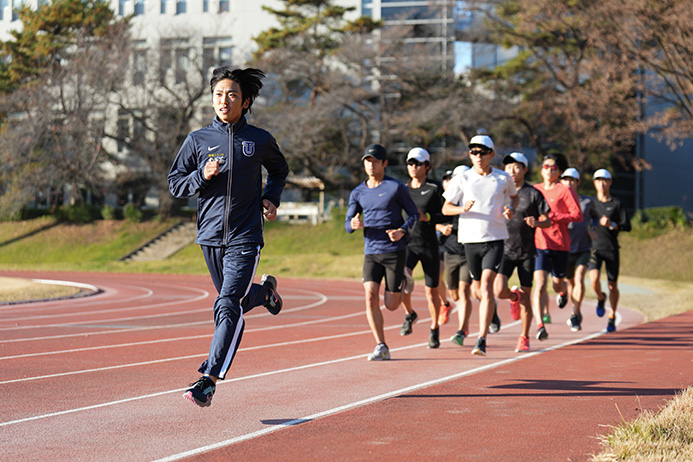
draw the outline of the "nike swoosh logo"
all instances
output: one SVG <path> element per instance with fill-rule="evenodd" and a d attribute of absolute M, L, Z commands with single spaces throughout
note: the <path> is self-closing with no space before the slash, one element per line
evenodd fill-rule
<path fill-rule="evenodd" d="M 424 190 L 426 191 L 422 191 L 421 194 L 422 195 L 424 195 L 432 191 L 430 190 Z"/>
<path fill-rule="evenodd" d="M 388 193 L 381 193 L 380 192 L 379 197 L 381 197 L 387 194 Z"/>
<path fill-rule="evenodd" d="M 241 251 L 241 255 L 249 255 L 253 253 L 253 251 L 246 251 L 248 252 Z"/>
<path fill-rule="evenodd" d="M 220 146 L 221 145 L 217 145 L 215 146 L 206 148 L 210 151 L 210 152 L 215 150 L 219 148 Z"/>

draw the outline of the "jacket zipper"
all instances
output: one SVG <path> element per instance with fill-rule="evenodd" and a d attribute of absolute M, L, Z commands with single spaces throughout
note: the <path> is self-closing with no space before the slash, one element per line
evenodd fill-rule
<path fill-rule="evenodd" d="M 233 125 L 229 124 L 228 132 L 229 146 L 228 173 L 227 187 L 225 205 L 223 228 L 223 247 L 228 247 L 229 220 L 229 216 L 231 207 L 231 192 L 232 184 L 233 162 L 234 158 L 233 153 L 233 140 L 234 136 Z"/>

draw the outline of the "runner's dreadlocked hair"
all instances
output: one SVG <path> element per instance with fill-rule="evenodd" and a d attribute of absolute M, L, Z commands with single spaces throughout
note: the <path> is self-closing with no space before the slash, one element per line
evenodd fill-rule
<path fill-rule="evenodd" d="M 241 89 L 242 102 L 248 100 L 248 107 L 243 109 L 242 116 L 250 111 L 255 98 L 259 95 L 259 92 L 263 85 L 261 80 L 266 76 L 263 71 L 255 68 L 238 69 L 232 70 L 229 67 L 226 66 L 214 69 L 210 84 L 212 94 L 218 82 L 227 79 L 237 82 Z"/>

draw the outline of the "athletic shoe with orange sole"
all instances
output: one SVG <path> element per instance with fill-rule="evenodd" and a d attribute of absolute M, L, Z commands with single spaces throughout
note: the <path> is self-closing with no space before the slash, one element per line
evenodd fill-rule
<path fill-rule="evenodd" d="M 510 304 L 511 306 L 510 311 L 511 317 L 515 320 L 520 320 L 520 289 L 516 286 L 511 287 L 511 292 L 515 294 L 517 298 L 516 300 L 510 300 Z"/>
<path fill-rule="evenodd" d="M 439 325 L 443 325 L 447 323 L 449 319 L 449 313 L 451 309 L 451 305 L 450 302 L 445 303 L 447 304 L 441 305 L 440 310 L 438 322 Z"/>
<path fill-rule="evenodd" d="M 516 347 L 515 352 L 521 353 L 522 352 L 529 352 L 530 350 L 529 342 L 529 338 L 525 336 L 521 336 L 518 338 L 518 342 Z"/>

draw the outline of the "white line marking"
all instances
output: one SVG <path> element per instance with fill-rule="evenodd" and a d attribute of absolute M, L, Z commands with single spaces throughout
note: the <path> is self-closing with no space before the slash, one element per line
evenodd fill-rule
<path fill-rule="evenodd" d="M 159 326 L 146 326 L 94 332 L 85 332 L 52 336 L 32 337 L 16 339 L 3 340 L 3 343 L 53 339 L 88 336 L 135 331 L 144 331 L 158 329 L 183 327 L 200 324 L 213 323 L 212 319 L 209 320 Z M 282 313 L 292 313 L 308 309 L 322 305 L 328 301 L 328 297 L 316 292 L 302 290 L 318 297 L 318 300 L 313 303 L 289 309 L 282 310 Z M 201 308 L 201 309 L 184 312 L 176 312 L 165 314 L 155 316 L 162 317 L 167 315 L 174 316 L 185 313 L 186 314 L 198 312 L 212 312 L 211 308 Z M 78 324 L 85 324 L 83 323 L 69 323 L 45 326 L 30 326 L 27 328 L 60 327 L 73 327 Z M 252 314 L 243 317 L 246 319 L 253 319 L 259 317 L 267 317 L 274 316 L 264 311 L 264 313 Z M 138 319 L 152 317 L 150 316 L 144 316 L 140 317 L 115 319 L 100 322 L 100 323 L 107 322 Z M 95 323 L 100 321 L 91 321 Z"/>
<path fill-rule="evenodd" d="M 273 425 L 268 428 L 229 439 L 156 460 L 153 462 L 170 462 L 194 456 L 240 442 L 271 433 L 289 426 L 293 426 L 313 420 L 360 407 L 411 392 L 482 372 L 509 364 L 553 350 L 597 337 L 604 334 L 604 332 L 598 332 L 588 336 L 551 347 L 503 360 L 455 374 L 424 382 L 347 404 L 277 425 Z M 357 358 L 363 358 L 362 354 Z"/>
<path fill-rule="evenodd" d="M 44 352 L 23 354 L 19 355 L 0 357 L 0 360 L 5 360 L 61 354 L 99 350 L 155 344 L 178 341 L 194 340 L 204 338 L 210 338 L 214 335 L 212 333 L 193 336 L 181 337 L 143 341 L 101 346 L 88 347 L 65 350 L 60 350 Z M 362 313 L 351 313 L 351 314 L 335 317 L 329 317 L 295 323 L 251 329 L 246 330 L 245 333 L 251 333 L 276 330 L 335 321 L 364 315 Z"/>

